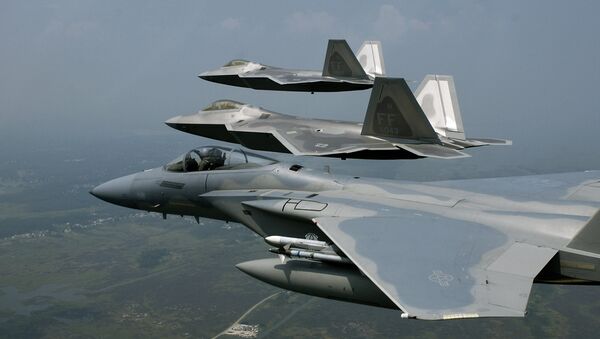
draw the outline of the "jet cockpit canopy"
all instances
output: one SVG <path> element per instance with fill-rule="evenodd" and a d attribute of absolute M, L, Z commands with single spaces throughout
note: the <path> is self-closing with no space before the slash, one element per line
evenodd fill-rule
<path fill-rule="evenodd" d="M 201 110 L 204 111 L 208 111 L 229 110 L 238 110 L 244 106 L 244 104 L 233 100 L 224 99 L 226 100 L 219 100 L 215 101 L 203 109 Z"/>
<path fill-rule="evenodd" d="M 223 67 L 241 66 L 244 66 L 250 63 L 251 62 L 246 60 L 240 59 L 234 59 L 225 64 Z"/>
<path fill-rule="evenodd" d="M 172 172 L 190 172 L 220 170 L 234 170 L 260 167 L 276 163 L 276 160 L 256 154 L 233 148 L 217 146 L 205 146 L 191 150 L 172 161 L 165 166 L 165 170 Z"/>
<path fill-rule="evenodd" d="M 266 68 L 266 67 L 258 63 L 240 59 L 236 59 L 230 61 L 220 68 L 224 71 L 230 71 L 234 70 L 242 73 L 256 70 L 261 70 Z"/>

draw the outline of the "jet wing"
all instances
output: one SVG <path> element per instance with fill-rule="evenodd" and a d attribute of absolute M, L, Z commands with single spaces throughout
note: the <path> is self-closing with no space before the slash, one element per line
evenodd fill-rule
<path fill-rule="evenodd" d="M 239 74 L 239 78 L 267 78 L 281 85 L 285 85 L 303 83 L 312 83 L 325 81 L 330 82 L 335 82 L 340 83 L 344 82 L 360 84 L 372 85 L 373 81 L 369 79 L 348 78 L 325 77 L 319 72 L 304 70 L 290 70 L 275 68 L 269 68 L 267 69 L 248 72 Z"/>
<path fill-rule="evenodd" d="M 324 80 L 320 73 L 312 71 L 296 72 L 290 70 L 278 69 L 267 69 L 265 70 L 254 71 L 240 74 L 239 75 L 240 78 L 267 78 L 281 85 L 300 83 L 306 83 L 322 81 Z"/>
<path fill-rule="evenodd" d="M 194 134 L 240 144 L 251 149 L 269 151 L 287 152 L 295 155 L 353 157 L 361 157 L 361 151 L 367 151 L 373 153 L 381 152 L 371 157 L 396 159 L 403 158 L 433 157 L 447 159 L 465 157 L 469 155 L 453 148 L 435 144 L 424 144 L 412 143 L 408 140 L 389 140 L 360 134 L 362 124 L 349 122 L 315 119 L 305 119 L 261 110 L 251 114 L 229 116 L 225 114 L 220 114 L 207 118 L 199 114 L 175 117 L 165 122 L 170 126 Z"/>
<path fill-rule="evenodd" d="M 367 85 L 373 85 L 373 80 L 369 79 L 351 78 L 339 78 L 327 76 L 323 76 L 320 72 L 305 70 L 295 70 L 271 67 L 268 68 L 239 74 L 238 76 L 243 79 L 258 78 L 266 78 L 280 85 L 285 85 L 311 83 L 321 82 L 340 83 L 347 82 L 347 83 Z"/>
<path fill-rule="evenodd" d="M 295 83 L 318 82 L 322 82 L 347 83 L 367 85 L 372 85 L 373 81 L 369 79 L 340 78 L 331 77 L 315 76 L 310 74 L 296 73 L 290 73 L 286 74 L 278 74 L 270 75 L 269 78 L 276 82 L 280 84 L 291 84 Z"/>
<path fill-rule="evenodd" d="M 392 142 L 387 140 L 361 135 L 352 130 L 356 127 L 360 128 L 360 124 L 320 120 L 304 120 L 310 123 L 306 125 L 302 124 L 303 120 L 297 119 L 275 119 L 271 121 L 250 121 L 239 126 L 231 125 L 226 127 L 242 145 L 255 149 L 269 150 L 273 147 L 272 142 L 268 142 L 263 145 L 257 145 L 256 132 L 260 131 L 271 135 L 291 153 L 295 155 L 322 156 L 328 156 L 346 154 L 350 157 L 355 153 L 362 151 L 392 151 L 405 153 L 407 157 L 429 157 L 449 159 L 454 158 L 468 157 L 469 155 L 454 149 L 434 144 L 409 144 Z"/>
<path fill-rule="evenodd" d="M 325 121 L 321 124 L 316 121 L 310 121 L 310 124 L 303 125 L 301 120 L 290 119 L 290 122 L 283 119 L 278 119 L 271 121 L 254 121 L 242 126 L 228 126 L 228 130 L 244 145 L 252 143 L 248 138 L 250 133 L 260 131 L 271 134 L 287 149 L 292 153 L 296 155 L 325 155 L 341 153 L 349 153 L 367 149 L 377 149 L 392 150 L 398 149 L 388 142 L 364 137 L 357 133 L 352 133 L 351 128 L 347 129 L 344 125 L 337 126 Z"/>
<path fill-rule="evenodd" d="M 535 200 L 542 196 L 548 200 L 583 202 L 600 208 L 600 171 L 595 171 L 573 172 L 522 176 L 440 181 L 427 183 L 431 186 L 435 186 L 439 189 L 447 188 L 453 190 L 468 191 L 470 195 L 476 194 L 487 195 L 500 195 L 509 196 L 513 199 L 518 200 L 521 206 L 528 201 Z"/>
<path fill-rule="evenodd" d="M 363 217 L 357 218 L 325 217 L 312 219 L 315 223 L 359 268 L 377 286 L 409 317 L 428 320 L 488 317 L 524 316 L 533 280 L 538 273 L 557 252 L 557 250 L 514 241 L 506 234 L 484 225 L 455 220 L 409 210 L 399 210 L 398 216 L 390 217 Z"/>

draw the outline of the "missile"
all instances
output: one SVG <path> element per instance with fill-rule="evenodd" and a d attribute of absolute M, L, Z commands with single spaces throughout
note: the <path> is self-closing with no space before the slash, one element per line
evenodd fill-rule
<path fill-rule="evenodd" d="M 342 264 L 353 264 L 351 260 L 345 257 L 342 257 L 333 253 L 324 253 L 312 251 L 298 250 L 294 249 L 274 248 L 269 249 L 270 252 L 291 257 L 301 258 L 326 262 Z"/>
<path fill-rule="evenodd" d="M 269 236 L 264 239 L 268 244 L 279 248 L 290 247 L 300 248 L 310 250 L 315 250 L 319 251 L 330 247 L 326 242 L 322 241 L 305 239 L 301 238 L 296 238 L 281 236 Z"/>

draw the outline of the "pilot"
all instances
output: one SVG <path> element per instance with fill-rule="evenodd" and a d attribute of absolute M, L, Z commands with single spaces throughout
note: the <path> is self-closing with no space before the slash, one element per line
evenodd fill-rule
<path fill-rule="evenodd" d="M 213 170 L 224 165 L 225 157 L 222 151 L 216 148 L 204 148 L 199 150 L 199 154 L 202 160 L 199 165 L 199 171 Z"/>
<path fill-rule="evenodd" d="M 192 172 L 197 171 L 201 168 L 200 167 L 197 161 L 188 154 L 186 157 L 185 162 L 185 168 L 186 172 Z"/>

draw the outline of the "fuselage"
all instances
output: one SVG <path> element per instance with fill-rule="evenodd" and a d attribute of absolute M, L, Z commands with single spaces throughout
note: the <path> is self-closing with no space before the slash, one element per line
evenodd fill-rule
<path fill-rule="evenodd" d="M 250 62 L 245 65 L 222 67 L 218 69 L 200 74 L 199 77 L 205 80 L 222 84 L 259 90 L 291 91 L 312 92 L 328 92 L 351 91 L 368 89 L 373 87 L 373 79 L 360 79 L 340 77 L 323 76 L 321 71 L 286 69 L 258 64 Z"/>
<path fill-rule="evenodd" d="M 250 201 L 281 201 L 282 212 L 286 201 L 296 200 L 327 204 L 325 208 L 315 211 L 307 210 L 282 213 L 282 217 L 303 220 L 319 216 L 353 215 L 353 210 L 368 209 L 381 216 L 389 214 L 384 207 L 406 209 L 484 224 L 496 228 L 508 229 L 512 233 L 516 233 L 524 240 L 546 246 L 561 247 L 572 238 L 598 208 L 598 202 L 550 200 L 534 200 L 529 196 L 516 194 L 511 197 L 452 187 L 442 183 L 419 183 L 403 181 L 341 176 L 314 170 L 293 164 L 274 163 L 259 167 L 189 172 L 171 172 L 164 166 L 112 180 L 95 188 L 91 193 L 106 201 L 127 207 L 158 213 L 210 218 L 242 223 L 263 237 L 284 234 L 303 237 L 308 232 L 319 234 L 319 230 L 313 226 L 309 231 L 304 227 L 298 231 L 283 224 L 270 227 L 256 225 L 243 203 Z M 345 205 L 346 201 L 353 201 L 350 209 Z"/>
<path fill-rule="evenodd" d="M 194 216 L 245 223 L 242 201 L 258 199 L 273 199 L 310 194 L 316 192 L 340 190 L 345 186 L 334 176 L 304 168 L 298 165 L 276 163 L 258 168 L 221 170 L 182 173 L 169 171 L 166 166 L 158 167 L 112 180 L 98 186 L 92 190 L 92 194 L 108 202 L 131 208 L 166 214 Z M 251 228 L 262 236 L 277 234 Z"/>
<path fill-rule="evenodd" d="M 573 182 L 573 187 L 567 187 L 571 198 L 560 198 L 562 193 L 556 192 L 555 198 L 536 196 L 536 187 L 552 185 L 552 178 L 521 177 L 509 180 L 489 179 L 424 183 L 333 175 L 327 172 L 305 168 L 299 165 L 282 163 L 243 151 L 216 147 L 193 150 L 166 165 L 109 181 L 94 188 L 91 193 L 105 201 L 126 207 L 160 213 L 165 217 L 170 214 L 209 218 L 240 223 L 262 237 L 279 236 L 301 239 L 315 239 L 330 244 L 335 244 L 313 221 L 324 217 L 357 218 L 370 217 L 397 218 L 399 226 L 404 221 L 397 215 L 398 211 L 408 211 L 414 215 L 433 215 L 443 219 L 479 224 L 499 234 L 507 234 L 515 241 L 559 250 L 558 254 L 536 278 L 535 282 L 581 284 L 594 283 L 600 280 L 598 272 L 580 268 L 600 265 L 600 255 L 583 254 L 566 246 L 600 206 L 600 199 L 586 199 L 585 190 L 578 189 L 580 183 L 600 177 L 598 172 L 555 175 L 556 182 Z M 308 294 L 334 299 L 392 308 L 397 307 L 353 265 L 340 265 L 326 261 L 297 259 L 282 263 L 275 259 L 243 262 L 237 268 L 254 277 L 280 287 Z M 206 156 L 212 152 L 217 152 L 220 163 L 216 166 L 200 156 Z M 344 253 L 331 251 L 331 255 L 344 257 Z M 193 167 L 188 166 L 194 157 L 198 157 Z M 290 276 L 281 272 L 292 272 Z"/>

